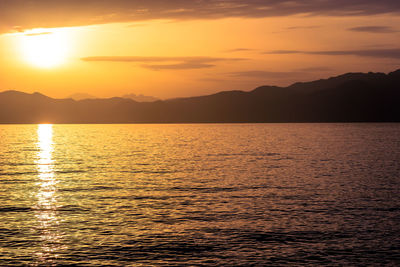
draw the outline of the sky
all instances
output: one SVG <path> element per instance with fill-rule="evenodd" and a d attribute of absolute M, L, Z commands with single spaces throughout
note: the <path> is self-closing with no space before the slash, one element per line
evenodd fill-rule
<path fill-rule="evenodd" d="M 210 94 L 228 90 L 241 90 L 248 91 L 262 85 L 273 85 L 286 86 L 298 81 L 306 81 L 324 78 L 348 72 L 389 72 L 400 68 L 400 1 L 396 0 L 294 0 L 290 1 L 274 0 L 197 0 L 193 1 L 179 0 L 160 1 L 148 0 L 0 0 L 0 91 L 15 90 L 31 93 L 38 92 L 57 98 L 64 98 L 76 93 L 85 93 L 99 97 L 110 97 L 128 94 L 141 94 L 162 99 Z"/>

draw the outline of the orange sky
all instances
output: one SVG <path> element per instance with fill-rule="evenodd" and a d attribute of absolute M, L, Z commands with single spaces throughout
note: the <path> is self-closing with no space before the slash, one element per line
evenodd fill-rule
<path fill-rule="evenodd" d="M 339 10 L 296 6 L 298 12 L 285 6 L 276 7 L 278 1 L 264 1 L 271 6 L 257 6 L 258 1 L 224 1 L 232 6 L 213 9 L 201 9 L 197 6 L 175 9 L 184 2 L 172 1 L 173 7 L 169 9 L 158 1 L 152 1 L 147 10 L 156 10 L 150 15 L 133 15 L 124 11 L 128 4 L 135 1 L 114 1 L 114 5 L 105 7 L 86 4 L 77 14 L 64 14 L 71 8 L 79 9 L 79 1 L 59 1 L 57 6 L 24 8 L 22 0 L 0 2 L 0 16 L 5 17 L 0 23 L 0 91 L 12 89 L 27 92 L 37 91 L 52 97 L 63 98 L 75 93 L 86 93 L 100 97 L 120 96 L 131 93 L 153 96 L 163 99 L 184 96 L 202 95 L 224 90 L 250 90 L 259 85 L 287 85 L 293 82 L 323 78 L 347 72 L 372 71 L 387 72 L 400 68 L 400 21 L 396 1 L 381 1 L 382 10 L 378 10 L 371 0 L 371 5 L 345 7 Z M 136 7 L 135 14 L 139 14 L 141 9 Z M 301 1 L 289 1 L 288 5 Z M 106 7 L 111 14 L 104 13 Z M 214 1 L 204 1 L 211 5 Z"/>

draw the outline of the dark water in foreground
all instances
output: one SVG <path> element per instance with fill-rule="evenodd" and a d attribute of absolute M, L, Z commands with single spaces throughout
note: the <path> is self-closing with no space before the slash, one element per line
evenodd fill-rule
<path fill-rule="evenodd" d="M 190 265 L 400 265 L 400 124 L 281 124 L 203 125 L 0 125 L 0 265 L 23 264 L 40 266 L 74 264 L 85 266 L 98 265 L 133 265 L 137 266 Z"/>

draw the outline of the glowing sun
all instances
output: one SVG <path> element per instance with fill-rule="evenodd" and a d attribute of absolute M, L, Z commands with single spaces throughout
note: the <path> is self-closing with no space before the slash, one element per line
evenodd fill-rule
<path fill-rule="evenodd" d="M 62 30 L 52 30 L 48 32 L 38 32 L 26 33 L 22 35 L 20 40 L 21 44 L 21 50 L 23 59 L 27 62 L 37 67 L 44 68 L 50 68 L 55 67 L 62 64 L 66 61 L 68 55 L 69 47 L 69 40 L 67 32 Z"/>

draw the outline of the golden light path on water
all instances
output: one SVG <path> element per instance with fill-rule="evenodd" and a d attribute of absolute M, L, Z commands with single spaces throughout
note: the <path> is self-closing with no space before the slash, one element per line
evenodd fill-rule
<path fill-rule="evenodd" d="M 49 124 L 38 124 L 37 135 L 38 139 L 37 146 L 39 150 L 37 156 L 38 181 L 37 184 L 38 185 L 36 215 L 38 223 L 38 227 L 40 232 L 40 238 L 42 242 L 41 251 L 38 251 L 37 254 L 39 261 L 45 264 L 50 263 L 52 259 L 57 258 L 57 251 L 60 247 L 61 234 L 58 229 L 59 222 L 57 218 L 57 201 L 56 196 L 57 186 L 57 181 L 54 170 L 54 161 L 52 157 L 53 149 L 53 125 Z"/>

